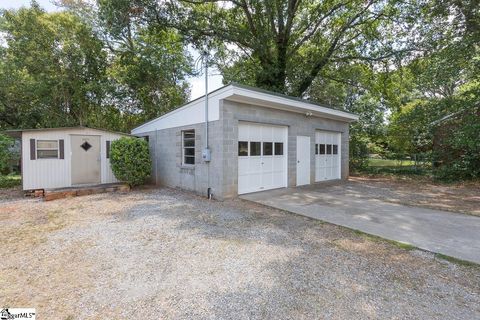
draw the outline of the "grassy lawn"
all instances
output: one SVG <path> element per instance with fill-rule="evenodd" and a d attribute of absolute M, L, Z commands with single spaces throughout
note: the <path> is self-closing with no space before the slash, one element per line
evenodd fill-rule
<path fill-rule="evenodd" d="M 363 173 L 370 174 L 402 175 L 420 175 L 422 176 L 431 174 L 430 164 L 428 163 L 417 162 L 417 166 L 415 166 L 415 161 L 411 160 L 401 160 L 381 159 L 377 159 L 370 158 L 368 161 L 368 166 L 360 171 Z"/>
<path fill-rule="evenodd" d="M 390 167 L 407 166 L 411 166 L 415 165 L 415 162 L 411 160 L 399 160 L 379 159 L 375 159 L 371 158 L 370 160 L 369 158 L 369 166 L 374 167 Z"/>
<path fill-rule="evenodd" d="M 0 175 L 0 189 L 10 188 L 21 185 L 21 176 L 19 175 Z"/>

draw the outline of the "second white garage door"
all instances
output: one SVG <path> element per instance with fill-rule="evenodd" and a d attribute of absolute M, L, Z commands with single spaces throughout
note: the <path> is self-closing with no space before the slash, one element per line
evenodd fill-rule
<path fill-rule="evenodd" d="M 287 187 L 287 127 L 260 124 L 244 122 L 239 122 L 238 133 L 238 193 L 241 194 L 277 188 Z"/>
<path fill-rule="evenodd" d="M 315 148 L 315 182 L 336 179 L 341 179 L 341 167 L 340 163 L 341 159 L 341 143 L 341 134 L 336 132 L 320 131 L 316 131 Z"/>

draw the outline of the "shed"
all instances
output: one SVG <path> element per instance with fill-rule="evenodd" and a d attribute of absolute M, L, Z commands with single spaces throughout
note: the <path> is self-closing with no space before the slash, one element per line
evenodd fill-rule
<path fill-rule="evenodd" d="M 112 183 L 118 182 L 110 168 L 109 154 L 110 142 L 125 136 L 131 136 L 127 134 L 79 126 L 81 127 L 74 127 L 11 130 L 6 133 L 12 136 L 21 138 L 21 166 L 23 190 L 49 189 Z"/>
<path fill-rule="evenodd" d="M 358 120 L 358 115 L 316 104 L 309 101 L 238 84 L 230 84 L 208 94 L 208 99 L 203 96 L 169 113 L 148 122 L 132 130 L 133 135 L 148 137 L 153 166 L 152 171 L 153 182 L 159 185 L 178 187 L 221 199 L 230 198 L 242 194 L 272 189 L 298 186 L 334 180 L 348 179 L 349 137 L 349 123 Z"/>

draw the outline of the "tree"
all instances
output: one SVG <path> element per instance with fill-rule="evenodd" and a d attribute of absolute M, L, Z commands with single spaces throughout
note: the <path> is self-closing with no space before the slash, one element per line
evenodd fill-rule
<path fill-rule="evenodd" d="M 101 42 L 93 34 L 91 28 L 83 23 L 73 15 L 65 12 L 55 13 L 45 13 L 34 1 L 31 8 L 22 8 L 17 11 L 9 10 L 1 12 L 0 32 L 4 33 L 5 44 L 0 50 L 0 127 L 11 127 L 15 128 L 28 127 L 32 128 L 41 127 L 94 124 L 105 95 L 106 65 L 106 55 Z"/>
<path fill-rule="evenodd" d="M 412 13 L 406 3 L 394 0 L 344 1 L 328 1 L 312 0 L 218 1 L 214 0 L 204 1 L 191 0 L 179 1 L 168 1 L 165 6 L 156 5 L 157 1 L 142 1 L 150 14 L 150 21 L 162 21 L 178 29 L 187 37 L 194 42 L 210 41 L 212 47 L 217 49 L 221 58 L 228 57 L 219 67 L 227 79 L 235 79 L 240 71 L 240 78 L 253 78 L 256 86 L 296 96 L 303 96 L 317 78 L 322 76 L 322 72 L 331 66 L 347 65 L 353 62 L 375 62 L 402 54 L 412 48 L 396 39 L 406 39 L 405 35 L 409 33 L 407 15 Z M 244 76 L 245 72 L 251 73 L 248 77 Z"/>
<path fill-rule="evenodd" d="M 84 125 L 127 132 L 140 123 L 165 113 L 185 103 L 189 95 L 189 87 L 186 78 L 191 72 L 191 60 L 182 37 L 172 29 L 146 25 L 140 20 L 141 12 L 136 10 L 135 1 L 125 1 L 101 0 L 97 6 L 85 1 L 64 1 L 65 11 L 48 14 L 33 1 L 31 7 L 17 10 L 5 10 L 0 12 L 0 34 L 4 41 L 0 42 L 0 128 L 29 128 Z"/>
<path fill-rule="evenodd" d="M 151 167 L 151 161 L 149 153 L 148 143 L 144 139 L 131 137 L 123 137 L 117 140 L 116 140 L 111 143 L 110 160 L 112 170 L 116 178 L 127 183 L 131 186 L 142 185 L 150 175 Z"/>
<path fill-rule="evenodd" d="M 109 51 L 108 60 L 109 64 L 108 74 L 111 87 L 109 93 L 110 100 L 123 114 L 132 115 L 137 124 L 158 116 L 174 109 L 188 101 L 190 91 L 186 78 L 193 73 L 191 55 L 186 49 L 187 43 L 175 30 L 159 23 L 151 24 L 145 22 L 146 7 L 142 5 L 142 1 L 126 0 L 98 0 L 95 5 L 87 1 L 62 1 L 64 6 L 71 12 L 93 27 L 97 36 L 102 39 L 105 49 Z"/>
<path fill-rule="evenodd" d="M 13 140 L 9 137 L 2 134 L 0 134 L 0 175 L 5 172 L 8 168 L 9 166 L 9 162 L 12 158 L 13 155 L 10 149 L 11 148 L 13 144 Z"/>

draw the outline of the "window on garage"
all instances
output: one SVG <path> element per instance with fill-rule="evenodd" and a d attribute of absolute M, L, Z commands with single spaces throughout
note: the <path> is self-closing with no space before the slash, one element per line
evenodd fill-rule
<path fill-rule="evenodd" d="M 319 144 L 319 154 L 325 154 L 325 144 Z"/>
<path fill-rule="evenodd" d="M 332 146 L 333 145 L 330 144 L 326 145 L 327 149 L 326 148 L 327 152 L 325 153 L 329 154 L 332 154 Z"/>
<path fill-rule="evenodd" d="M 273 155 L 273 143 L 271 142 L 263 142 L 263 155 L 265 156 L 269 156 Z"/>
<path fill-rule="evenodd" d="M 182 131 L 182 143 L 183 155 L 182 164 L 189 165 L 194 165 L 195 163 L 195 130 L 184 130 L 186 131 Z"/>
<path fill-rule="evenodd" d="M 250 145 L 250 156 L 260 156 L 261 154 L 261 142 L 252 142 L 251 140 Z"/>
<path fill-rule="evenodd" d="M 333 147 L 333 154 L 338 154 L 338 145 L 334 144 Z"/>
<path fill-rule="evenodd" d="M 238 155 L 241 156 L 248 156 L 248 141 L 239 141 L 238 144 Z"/>
<path fill-rule="evenodd" d="M 275 142 L 274 149 L 275 147 L 275 155 L 283 155 L 283 143 L 281 142 Z"/>

